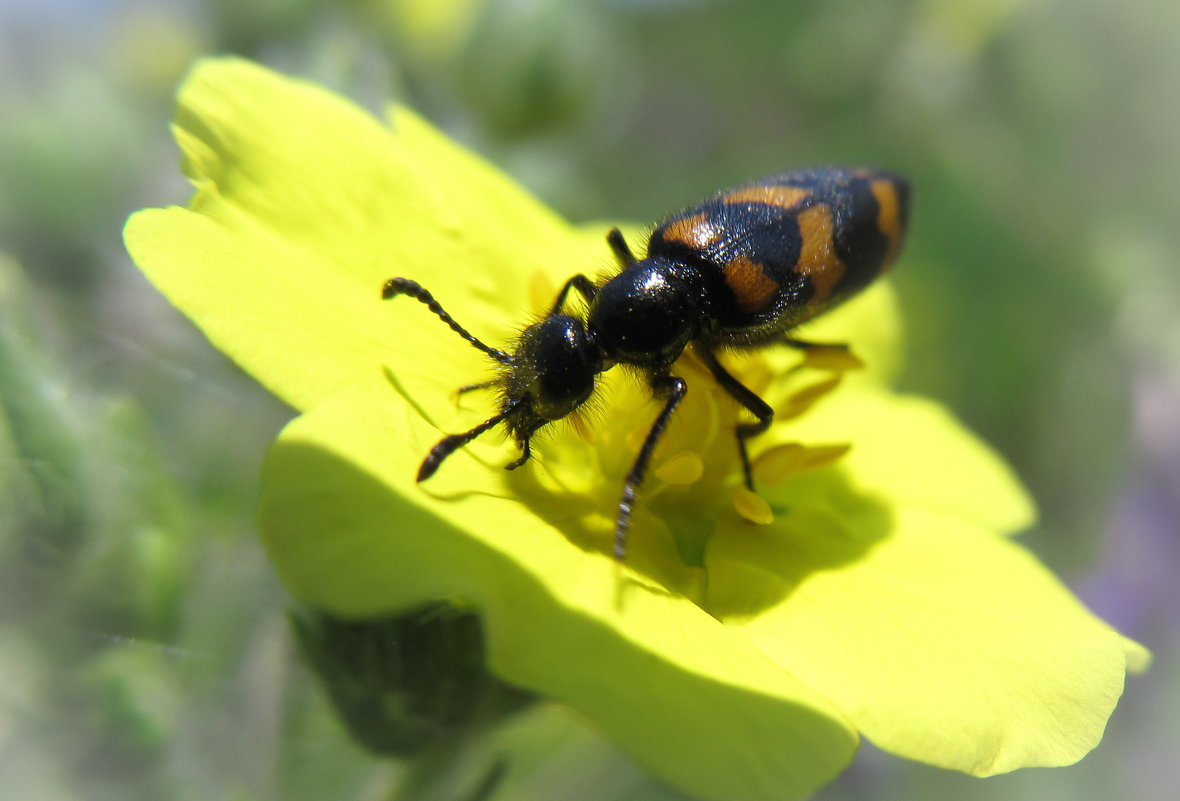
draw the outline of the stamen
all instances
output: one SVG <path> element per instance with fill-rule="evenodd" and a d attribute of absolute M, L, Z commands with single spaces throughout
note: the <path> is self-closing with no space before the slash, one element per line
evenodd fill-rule
<path fill-rule="evenodd" d="M 656 478 L 668 484 L 677 485 L 687 485 L 697 482 L 704 474 L 704 463 L 700 455 L 693 451 L 682 451 L 663 462 L 653 473 Z"/>
<path fill-rule="evenodd" d="M 732 495 L 734 506 L 739 515 L 750 522 L 761 525 L 767 525 L 773 522 L 774 516 L 769 504 L 760 496 L 743 486 L 733 488 Z"/>
<path fill-rule="evenodd" d="M 831 445 L 821 446 L 809 446 L 799 469 L 804 470 L 816 469 L 833 463 L 850 451 L 852 447 L 851 442 Z"/>
<path fill-rule="evenodd" d="M 759 482 L 772 483 L 777 483 L 799 470 L 806 448 L 799 443 L 787 443 L 766 450 L 753 460 L 752 466 Z"/>
<path fill-rule="evenodd" d="M 800 416 L 819 400 L 837 388 L 842 380 L 842 374 L 837 373 L 830 377 L 802 389 L 790 396 L 785 402 L 775 409 L 776 419 L 781 420 L 791 419 Z"/>
<path fill-rule="evenodd" d="M 839 345 L 820 345 L 807 348 L 804 352 L 803 364 L 812 368 L 836 372 L 858 369 L 862 369 L 866 365 L 847 346 Z"/>
<path fill-rule="evenodd" d="M 772 484 L 780 482 L 792 475 L 801 471 L 820 467 L 835 462 L 852 448 L 849 443 L 813 446 L 806 446 L 799 443 L 786 443 L 768 449 L 754 459 L 753 465 L 758 481 Z"/>

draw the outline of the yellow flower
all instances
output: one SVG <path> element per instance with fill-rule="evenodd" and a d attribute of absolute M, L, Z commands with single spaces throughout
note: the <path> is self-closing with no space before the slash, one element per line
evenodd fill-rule
<path fill-rule="evenodd" d="M 453 454 L 429 482 L 414 483 L 419 463 L 437 439 L 488 417 L 493 399 L 476 391 L 454 404 L 454 388 L 489 376 L 490 362 L 412 300 L 381 301 L 380 288 L 391 275 L 409 276 L 433 291 L 450 313 L 485 341 L 504 348 L 569 275 L 611 270 L 604 226 L 573 228 L 487 165 L 402 108 L 393 109 L 390 127 L 323 90 L 233 59 L 198 64 L 181 91 L 175 129 L 196 194 L 188 208 L 149 209 L 131 217 L 126 244 L 145 274 L 224 351 L 299 412 L 265 460 L 260 525 L 271 559 L 294 597 L 342 616 L 379 616 L 441 598 L 464 598 L 478 609 L 485 625 L 490 668 L 503 679 L 570 705 L 659 776 L 703 798 L 798 798 L 828 781 L 850 761 L 862 734 L 892 754 L 980 775 L 1074 762 L 1098 743 L 1131 667 L 1146 666 L 1146 652 L 1091 615 L 1027 551 L 1002 536 L 1032 523 L 1032 502 L 1003 463 L 938 405 L 889 390 L 900 338 L 892 294 L 884 283 L 807 328 L 811 340 L 850 342 L 867 369 L 798 364 L 798 354 L 771 349 L 729 363 L 779 411 L 775 426 L 756 441 L 756 474 L 765 506 L 741 493 L 732 428 L 739 409 L 689 357 L 677 365 L 690 386 L 642 490 L 624 566 L 610 558 L 614 511 L 624 473 L 657 408 L 631 377 L 612 370 L 596 409 L 537 438 L 534 462 L 512 473 L 499 469 L 515 457 L 511 443 L 489 434 Z"/>

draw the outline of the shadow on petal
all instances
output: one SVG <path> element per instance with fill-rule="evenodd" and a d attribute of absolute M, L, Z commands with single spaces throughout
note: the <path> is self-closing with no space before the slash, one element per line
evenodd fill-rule
<path fill-rule="evenodd" d="M 757 526 L 741 521 L 735 513 L 710 541 L 707 556 L 708 590 L 704 609 L 721 620 L 751 616 L 782 603 L 810 574 L 834 569 L 863 559 L 872 548 L 889 536 L 894 526 L 894 516 L 888 503 L 856 490 L 838 465 L 793 477 L 767 494 L 776 518 L 771 525 Z"/>

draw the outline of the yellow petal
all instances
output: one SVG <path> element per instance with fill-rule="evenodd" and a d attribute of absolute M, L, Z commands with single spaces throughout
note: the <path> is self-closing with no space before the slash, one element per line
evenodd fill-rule
<path fill-rule="evenodd" d="M 409 111 L 397 110 L 393 131 L 361 109 L 323 89 L 233 58 L 199 62 L 182 87 L 174 130 L 184 155 L 185 173 L 198 189 L 189 208 L 149 209 L 132 216 L 124 233 L 129 253 L 157 287 L 201 327 L 211 341 L 291 405 L 304 409 L 349 383 L 388 384 L 382 367 L 396 363 L 402 382 L 421 383 L 441 392 L 487 376 L 488 359 L 452 334 L 422 306 L 409 298 L 381 301 L 381 284 L 394 275 L 411 277 L 431 290 L 450 313 L 492 346 L 504 346 L 529 312 L 528 278 L 539 271 L 593 270 L 610 257 L 603 238 L 596 244 L 567 225 L 496 170 L 458 147 Z"/>
<path fill-rule="evenodd" d="M 861 517 L 847 515 L 840 527 L 825 530 L 783 517 L 762 536 L 719 538 L 709 556 L 710 587 L 732 610 L 711 606 L 728 624 L 744 632 L 768 657 L 839 703 L 865 736 L 884 749 L 905 757 L 984 776 L 1028 766 L 1065 765 L 1076 761 L 1097 744 L 1122 689 L 1126 662 L 1123 638 L 1084 609 L 1059 582 L 1024 549 L 962 520 L 920 509 L 895 507 L 884 517 L 867 510 Z M 726 589 L 717 579 L 726 575 L 743 586 Z M 761 597 L 751 594 L 751 576 L 761 580 Z"/>
<path fill-rule="evenodd" d="M 477 464 L 466 451 L 457 452 L 428 486 L 413 483 L 418 456 L 436 434 L 403 402 L 379 409 L 366 394 L 332 398 L 287 427 L 266 461 L 260 518 L 265 544 L 287 587 L 301 600 L 349 617 L 383 614 L 437 597 L 463 597 L 477 605 L 486 627 L 489 665 L 503 679 L 570 704 L 642 763 L 671 782 L 705 799 L 800 798 L 831 778 L 850 759 L 858 739 L 829 702 L 770 661 L 748 641 L 688 601 L 605 556 L 589 556 L 580 544 L 583 499 L 562 495 L 530 510 L 513 497 L 506 484 L 530 481 L 524 470 L 508 474 Z"/>
<path fill-rule="evenodd" d="M 1010 534 L 1029 527 L 1036 517 L 1032 499 L 1003 460 L 940 405 L 922 398 L 892 394 L 865 385 L 854 391 L 833 393 L 806 414 L 783 426 L 776 426 L 758 441 L 768 449 L 779 443 L 800 441 L 804 443 L 851 442 L 853 447 L 834 466 L 862 493 L 878 497 L 892 504 L 922 506 L 977 522 L 983 527 Z M 783 504 L 807 503 L 806 489 L 796 481 L 782 484 Z"/>

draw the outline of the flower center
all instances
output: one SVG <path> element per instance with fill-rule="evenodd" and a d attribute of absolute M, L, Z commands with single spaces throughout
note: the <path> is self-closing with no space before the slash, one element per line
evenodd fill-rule
<path fill-rule="evenodd" d="M 800 472 L 833 463 L 850 449 L 847 443 L 801 443 L 783 439 L 783 429 L 840 385 L 843 372 L 861 364 L 844 348 L 814 348 L 793 361 L 789 351 L 776 359 L 765 359 L 763 352 L 725 356 L 726 366 L 739 381 L 772 404 L 776 417 L 768 433 L 748 440 L 756 492 L 745 487 L 735 429 L 739 423 L 753 419 L 717 382 L 690 350 L 674 365 L 673 373 L 684 378 L 689 390 L 658 444 L 640 488 L 628 540 L 628 562 L 666 559 L 670 550 L 685 567 L 703 568 L 706 544 L 722 521 L 738 526 L 771 523 L 776 512 L 757 490 L 769 490 Z M 644 376 L 617 369 L 605 374 L 595 399 L 538 441 L 538 480 L 553 490 L 546 503 L 562 504 L 566 510 L 580 509 L 582 527 L 592 532 L 585 540 L 575 534 L 571 539 L 589 549 L 609 553 L 622 485 L 660 408 L 647 389 Z"/>

